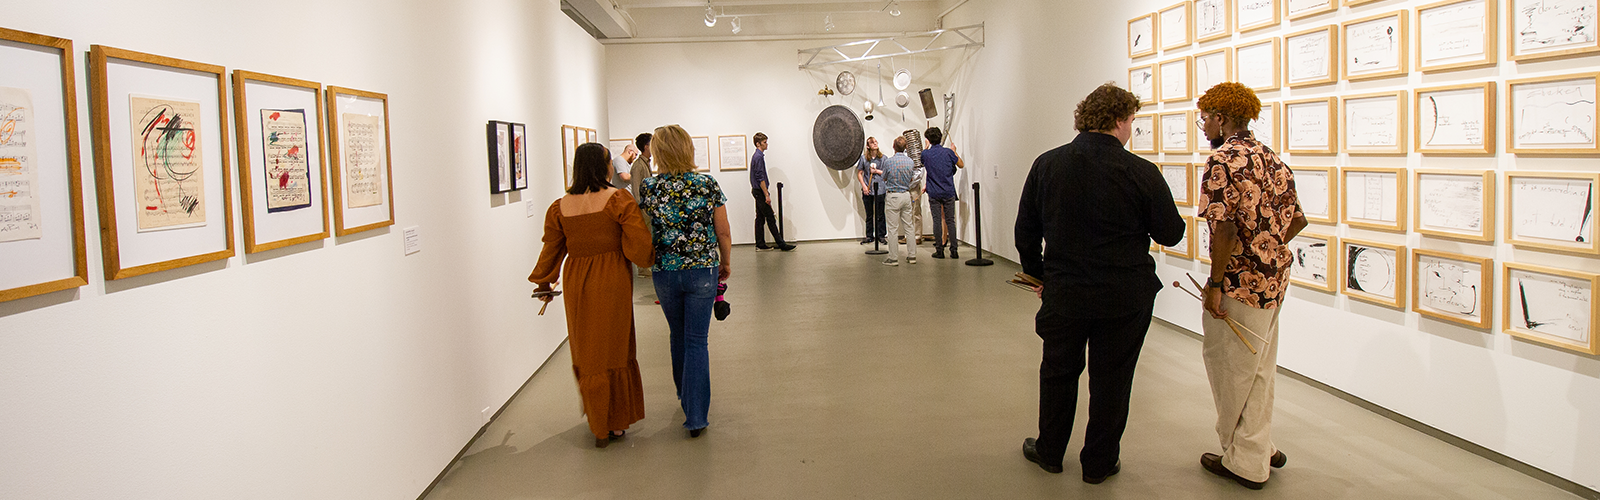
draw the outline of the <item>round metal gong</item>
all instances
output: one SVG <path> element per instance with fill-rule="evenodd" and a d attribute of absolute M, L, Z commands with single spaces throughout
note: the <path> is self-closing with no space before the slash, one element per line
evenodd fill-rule
<path fill-rule="evenodd" d="M 853 93 L 856 85 L 856 79 L 854 74 L 848 71 L 843 71 L 836 77 L 836 87 L 841 95 L 849 95 Z"/>
<path fill-rule="evenodd" d="M 844 170 L 854 167 L 863 152 L 865 140 L 864 128 L 856 113 L 848 107 L 841 105 L 833 105 L 826 108 L 819 114 L 813 129 L 813 144 L 819 158 L 825 165 L 834 170 Z"/>

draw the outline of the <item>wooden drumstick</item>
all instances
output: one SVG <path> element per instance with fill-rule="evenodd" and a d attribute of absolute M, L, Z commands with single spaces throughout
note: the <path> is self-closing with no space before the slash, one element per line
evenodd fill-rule
<path fill-rule="evenodd" d="M 1256 338 L 1266 343 L 1270 343 L 1269 341 L 1246 326 L 1230 317 L 1231 318 L 1225 318 L 1234 325 L 1249 333 Z M 1192 284 L 1193 282 L 1198 290 L 1204 290 L 1206 287 L 1201 286 L 1193 276 L 1186 274 Z"/>
<path fill-rule="evenodd" d="M 1247 348 L 1254 354 L 1258 354 L 1258 352 L 1239 329 L 1236 325 L 1236 321 L 1231 318 L 1224 318 L 1225 322 L 1241 341 L 1246 344 Z M 1202 306 L 1204 306 L 1204 300 L 1199 296 L 1185 288 L 1178 281 L 1174 281 L 1172 285 L 1183 290 L 1193 297 L 1202 302 Z"/>

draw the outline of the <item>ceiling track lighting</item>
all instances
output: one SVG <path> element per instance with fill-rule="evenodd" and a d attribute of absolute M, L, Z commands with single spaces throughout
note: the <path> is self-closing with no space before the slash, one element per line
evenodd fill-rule
<path fill-rule="evenodd" d="M 706 27 L 713 27 L 716 25 L 718 16 L 710 1 L 708 0 L 704 21 Z"/>
<path fill-rule="evenodd" d="M 742 29 L 740 18 L 736 16 L 731 20 L 732 33 L 736 35 L 740 33 Z"/>
<path fill-rule="evenodd" d="M 832 23 L 831 19 L 831 15 L 826 15 L 824 21 L 823 28 L 825 32 L 831 32 L 835 27 L 834 23 Z"/>
<path fill-rule="evenodd" d="M 885 10 L 892 16 L 897 17 L 901 15 L 901 11 L 897 0 L 892 0 L 886 5 Z"/>

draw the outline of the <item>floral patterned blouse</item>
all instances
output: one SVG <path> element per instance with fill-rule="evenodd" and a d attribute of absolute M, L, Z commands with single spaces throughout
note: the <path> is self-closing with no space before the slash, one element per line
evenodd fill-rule
<path fill-rule="evenodd" d="M 1215 222 L 1231 221 L 1236 225 L 1239 243 L 1226 263 L 1223 293 L 1254 308 L 1269 309 L 1279 306 L 1286 290 L 1293 256 L 1285 244 L 1290 222 L 1303 215 L 1299 205 L 1292 172 L 1272 150 L 1254 138 L 1250 132 L 1244 131 L 1231 137 L 1209 157 L 1202 183 L 1199 212 L 1215 231 Z"/>
<path fill-rule="evenodd" d="M 724 205 L 727 199 L 714 178 L 694 172 L 677 174 L 658 174 L 643 181 L 638 204 L 651 223 L 656 259 L 652 270 L 671 271 L 720 267 L 719 243 L 715 231 L 713 215 L 716 208 Z"/>

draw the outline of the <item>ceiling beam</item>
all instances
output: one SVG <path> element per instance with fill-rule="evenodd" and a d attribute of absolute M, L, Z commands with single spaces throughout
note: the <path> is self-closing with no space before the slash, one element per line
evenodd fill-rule
<path fill-rule="evenodd" d="M 984 44 L 984 23 L 975 25 L 876 39 L 864 40 L 836 45 L 798 50 L 799 69 L 806 69 L 842 63 L 850 63 L 894 57 L 901 57 L 946 50 L 969 48 L 981 48 Z M 914 50 L 907 47 L 908 42 L 913 47 L 922 47 Z"/>

